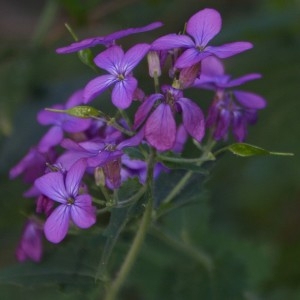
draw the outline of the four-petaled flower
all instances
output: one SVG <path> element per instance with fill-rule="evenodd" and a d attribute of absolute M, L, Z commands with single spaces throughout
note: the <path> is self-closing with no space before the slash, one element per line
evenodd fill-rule
<path fill-rule="evenodd" d="M 221 29 L 222 21 L 220 14 L 216 10 L 207 8 L 200 11 L 193 15 L 188 21 L 186 27 L 186 31 L 188 35 L 182 34 L 181 35 L 175 34 L 169 34 L 159 38 L 153 42 L 151 48 L 154 50 L 169 50 L 179 48 L 187 49 L 179 57 L 176 61 L 175 67 L 179 69 L 189 67 L 199 62 L 210 55 L 214 55 L 220 58 L 226 58 L 252 48 L 252 44 L 248 42 L 237 42 L 225 44 L 221 46 L 208 46 L 209 41 L 219 33 Z"/>
<path fill-rule="evenodd" d="M 37 179 L 35 182 L 36 187 L 46 196 L 60 204 L 51 214 L 47 219 L 44 226 L 45 235 L 48 240 L 54 243 L 58 243 L 63 240 L 67 233 L 70 220 L 71 220 L 80 228 L 90 228 L 96 221 L 96 217 L 94 208 L 92 205 L 92 197 L 88 194 L 79 194 L 80 184 L 86 168 L 86 163 L 82 160 L 78 160 L 65 175 L 60 172 L 51 172 Z"/>
<path fill-rule="evenodd" d="M 241 142 L 245 140 L 247 133 L 247 125 L 256 123 L 257 117 L 257 111 L 266 107 L 266 102 L 264 98 L 254 93 L 240 90 L 233 90 L 231 89 L 249 81 L 261 78 L 261 75 L 256 73 L 248 74 L 235 79 L 226 74 L 222 63 L 215 57 L 208 57 L 202 61 L 202 70 L 200 78 L 195 80 L 194 85 L 196 87 L 210 89 L 216 91 L 216 96 L 209 109 L 206 122 L 207 127 L 213 128 L 213 135 L 216 140 L 226 138 L 229 129 L 232 127 L 233 135 L 238 142 Z"/>
<path fill-rule="evenodd" d="M 183 114 L 183 125 L 187 132 L 195 139 L 200 142 L 204 135 L 204 131 L 205 127 L 203 114 L 200 108 L 194 102 L 187 98 L 183 97 L 182 91 L 166 85 L 162 87 L 163 94 L 154 94 L 148 97 L 139 108 L 135 116 L 135 127 L 138 128 L 143 123 L 154 106 L 155 110 L 149 116 L 145 124 L 145 137 L 149 143 L 159 151 L 171 150 L 175 144 L 176 136 L 176 124 L 174 114 L 177 112 Z"/>
<path fill-rule="evenodd" d="M 133 77 L 131 73 L 134 68 L 148 52 L 150 45 L 146 44 L 137 44 L 128 50 L 125 54 L 121 47 L 117 46 L 113 46 L 100 53 L 94 60 L 96 65 L 110 73 L 109 75 L 104 75 L 97 77 L 89 82 L 85 88 L 84 93 L 84 101 L 86 104 L 100 94 L 110 86 L 114 84 L 114 87 L 112 91 L 112 101 L 115 106 L 121 109 L 125 109 L 129 107 L 132 101 L 134 92 L 137 87 L 137 80 Z"/>

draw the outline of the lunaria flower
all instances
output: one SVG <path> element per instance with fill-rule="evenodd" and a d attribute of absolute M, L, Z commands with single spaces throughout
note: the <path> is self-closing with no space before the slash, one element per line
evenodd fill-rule
<path fill-rule="evenodd" d="M 226 58 L 252 48 L 252 44 L 248 42 L 237 42 L 225 44 L 221 46 L 208 46 L 208 43 L 221 31 L 222 21 L 220 14 L 216 10 L 207 8 L 200 11 L 193 15 L 188 21 L 186 25 L 186 34 L 169 34 L 159 38 L 152 43 L 151 49 L 156 50 L 169 50 L 179 48 L 186 49 L 175 62 L 175 68 L 184 68 L 189 67 L 199 62 L 210 55 L 214 55 L 220 58 Z"/>
<path fill-rule="evenodd" d="M 21 237 L 21 238 L 16 250 L 16 257 L 18 261 L 22 262 L 28 259 L 37 262 L 41 261 L 43 249 L 42 240 L 42 225 L 33 219 L 29 219 L 25 224 Z"/>
<path fill-rule="evenodd" d="M 39 142 L 38 146 L 39 152 L 46 152 L 52 147 L 59 144 L 62 140 L 64 136 L 64 132 L 71 133 L 77 133 L 85 130 L 91 125 L 91 120 L 72 116 L 65 113 L 59 113 L 51 111 L 43 110 L 39 112 L 37 118 L 39 123 L 43 125 L 52 125 L 52 126 Z M 72 94 L 65 105 L 56 105 L 52 107 L 53 109 L 64 110 L 74 107 L 83 103 L 83 90 L 79 90 Z"/>
<path fill-rule="evenodd" d="M 105 46 L 107 47 L 115 45 L 115 41 L 121 38 L 128 36 L 132 34 L 140 33 L 150 31 L 160 27 L 163 25 L 161 22 L 155 22 L 148 25 L 142 27 L 134 28 L 130 28 L 123 30 L 118 31 L 103 37 L 97 37 L 85 39 L 81 41 L 72 43 L 71 45 L 64 47 L 59 48 L 55 51 L 60 54 L 65 54 L 80 51 L 89 48 L 93 47 L 100 44 Z"/>
<path fill-rule="evenodd" d="M 203 60 L 200 78 L 195 81 L 194 86 L 201 88 L 211 89 L 216 91 L 216 95 L 214 100 L 209 109 L 206 124 L 208 127 L 213 128 L 214 136 L 215 140 L 219 140 L 227 137 L 227 133 L 231 127 L 235 138 L 239 143 L 245 140 L 247 133 L 247 125 L 255 123 L 257 119 L 257 111 L 264 108 L 266 106 L 266 102 L 264 98 L 254 93 L 245 91 L 235 90 L 231 89 L 252 80 L 261 78 L 261 75 L 255 73 L 246 75 L 232 80 L 230 75 L 225 74 L 224 68 L 221 62 L 216 57 L 209 57 Z"/>
<path fill-rule="evenodd" d="M 79 191 L 82 178 L 86 168 L 86 164 L 84 160 L 79 160 L 74 164 L 66 174 L 59 172 L 53 172 L 46 174 L 35 181 L 35 185 L 40 191 L 44 195 L 60 204 L 51 214 L 47 219 L 44 226 L 45 235 L 48 240 L 54 243 L 58 243 L 62 241 L 66 235 L 69 227 L 70 220 L 80 228 L 90 228 L 96 221 L 96 217 L 94 208 L 92 205 L 92 197 L 88 194 L 80 194 Z"/>
<path fill-rule="evenodd" d="M 147 119 L 145 123 L 145 137 L 149 143 L 159 151 L 171 150 L 175 145 L 177 129 L 174 114 L 176 113 L 182 113 L 183 119 L 183 124 L 186 131 L 195 139 L 200 142 L 204 135 L 204 117 L 202 111 L 194 102 L 187 98 L 183 97 L 182 91 L 173 88 L 169 86 L 164 86 L 162 89 L 164 94 L 153 94 L 146 99 L 138 109 L 135 116 L 135 127 L 137 128 Z M 154 111 L 150 114 L 153 107 L 155 107 Z"/>
<path fill-rule="evenodd" d="M 123 148 L 136 146 L 140 144 L 144 136 L 144 131 L 140 130 L 135 136 L 117 143 L 112 140 L 110 141 L 105 141 L 97 139 L 78 143 L 66 138 L 61 144 L 67 151 L 58 158 L 58 161 L 68 169 L 78 160 L 85 160 L 87 167 L 94 169 L 98 168 L 102 168 L 110 187 L 117 188 L 121 185 L 121 178 L 120 174 L 121 170 L 121 158 L 123 155 Z"/>
<path fill-rule="evenodd" d="M 121 109 L 125 109 L 129 107 L 132 101 L 134 93 L 137 87 L 137 80 L 133 77 L 131 73 L 134 68 L 147 53 L 150 47 L 148 44 L 138 44 L 130 48 L 125 54 L 121 47 L 117 46 L 113 46 L 107 49 L 95 57 L 94 61 L 97 66 L 105 70 L 110 74 L 106 75 L 102 75 L 90 81 L 86 86 L 84 92 L 84 102 L 88 103 L 110 86 L 114 85 L 112 92 L 112 101 L 115 106 Z"/>

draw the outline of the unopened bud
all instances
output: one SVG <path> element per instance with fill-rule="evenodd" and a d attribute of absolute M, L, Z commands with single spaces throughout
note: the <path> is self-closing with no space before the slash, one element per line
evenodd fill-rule
<path fill-rule="evenodd" d="M 160 59 L 158 53 L 155 51 L 149 51 L 148 55 L 147 56 L 148 65 L 149 69 L 149 73 L 150 77 L 154 78 L 155 77 L 159 77 L 161 74 Z"/>
<path fill-rule="evenodd" d="M 84 118 L 88 118 L 99 117 L 100 113 L 98 110 L 93 107 L 89 106 L 77 106 L 72 108 L 71 108 L 67 110 L 66 111 L 67 114 L 78 117 Z"/>

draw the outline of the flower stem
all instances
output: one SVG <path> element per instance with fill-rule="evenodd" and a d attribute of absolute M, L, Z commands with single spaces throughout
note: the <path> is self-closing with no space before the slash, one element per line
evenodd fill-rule
<path fill-rule="evenodd" d="M 150 153 L 148 161 L 147 180 L 147 202 L 145 205 L 145 210 L 142 218 L 141 223 L 135 236 L 130 249 L 115 279 L 110 286 L 108 286 L 106 295 L 104 300 L 115 300 L 122 286 L 125 281 L 127 276 L 132 268 L 135 261 L 140 250 L 146 235 L 149 226 L 151 222 L 152 213 L 153 205 L 153 172 L 155 160 L 155 153 L 154 149 L 150 148 Z"/>
<path fill-rule="evenodd" d="M 144 240 L 149 224 L 151 220 L 152 210 L 152 198 L 150 201 L 148 201 L 140 226 L 134 239 L 131 247 L 124 261 L 116 278 L 108 289 L 106 296 L 103 300 L 112 300 L 116 299 L 116 297 L 120 289 L 132 267 L 138 254 Z"/>

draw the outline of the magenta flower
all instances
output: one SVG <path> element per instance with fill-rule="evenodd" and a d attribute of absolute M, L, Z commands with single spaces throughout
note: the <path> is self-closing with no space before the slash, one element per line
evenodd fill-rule
<path fill-rule="evenodd" d="M 26 260 L 28 259 L 33 261 L 38 262 L 41 260 L 43 251 L 42 238 L 42 226 L 33 219 L 29 219 L 24 226 L 21 238 L 16 250 L 16 256 L 17 260 L 21 262 Z"/>
<path fill-rule="evenodd" d="M 52 126 L 39 142 L 38 147 L 39 151 L 46 152 L 52 147 L 59 144 L 62 140 L 64 136 L 64 132 L 73 133 L 77 133 L 85 130 L 91 125 L 91 120 L 72 116 L 64 113 L 59 113 L 50 111 L 42 110 L 37 117 L 39 123 L 43 125 L 52 125 Z M 65 105 L 56 105 L 51 108 L 63 110 L 71 108 L 76 106 L 82 104 L 83 100 L 83 92 L 84 91 L 80 90 L 72 94 Z"/>
<path fill-rule="evenodd" d="M 183 97 L 182 91 L 173 88 L 169 86 L 163 86 L 163 94 L 154 94 L 148 97 L 138 109 L 135 118 L 135 127 L 138 128 L 143 123 L 154 106 L 156 106 L 155 110 L 150 115 L 146 121 L 145 126 L 145 137 L 149 143 L 159 151 L 171 150 L 175 145 L 177 129 L 174 114 L 176 113 L 182 113 L 183 119 L 183 124 L 186 131 L 195 139 L 200 142 L 204 135 L 204 117 L 202 111 L 194 102 L 187 98 Z"/>
<path fill-rule="evenodd" d="M 45 235 L 48 240 L 54 243 L 58 243 L 62 241 L 66 235 L 68 230 L 70 219 L 80 228 L 90 228 L 96 221 L 96 217 L 94 208 L 92 205 L 92 197 L 88 194 L 79 194 L 80 184 L 86 168 L 86 163 L 82 160 L 77 161 L 65 175 L 60 172 L 51 172 L 39 178 L 35 181 L 35 185 L 39 189 L 41 193 L 60 204 L 51 214 L 47 219 L 44 226 Z"/>
<path fill-rule="evenodd" d="M 162 26 L 163 24 L 160 22 L 155 22 L 150 24 L 143 27 L 135 28 L 130 28 L 123 30 L 118 31 L 103 37 L 88 38 L 78 42 L 75 42 L 68 46 L 59 48 L 55 51 L 60 54 L 65 54 L 79 51 L 96 46 L 97 45 L 101 44 L 107 47 L 114 45 L 115 41 L 116 40 L 127 36 L 133 34 L 140 33 L 148 31 L 153 30 Z"/>
<path fill-rule="evenodd" d="M 188 35 L 169 34 L 159 38 L 152 43 L 152 50 L 168 50 L 178 48 L 182 48 L 186 49 L 177 60 L 175 64 L 175 68 L 184 68 L 189 67 L 199 62 L 209 56 L 214 55 L 220 58 L 226 58 L 252 48 L 252 44 L 248 42 L 238 42 L 230 43 L 215 47 L 213 46 L 208 46 L 209 41 L 219 33 L 221 29 L 222 21 L 220 14 L 216 10 L 207 8 L 200 11 L 192 16 L 188 21 L 186 27 L 186 31 Z"/>
<path fill-rule="evenodd" d="M 108 75 L 104 75 L 97 77 L 89 82 L 85 88 L 84 93 L 84 101 L 86 104 L 100 94 L 110 86 L 114 85 L 112 92 L 112 101 L 115 106 L 121 109 L 125 109 L 129 107 L 132 101 L 134 93 L 137 87 L 137 80 L 133 77 L 131 73 L 134 68 L 147 53 L 150 47 L 148 44 L 137 44 L 131 48 L 124 54 L 123 50 L 118 46 L 113 46 L 100 53 L 94 60 L 95 64 L 109 73 Z"/>

